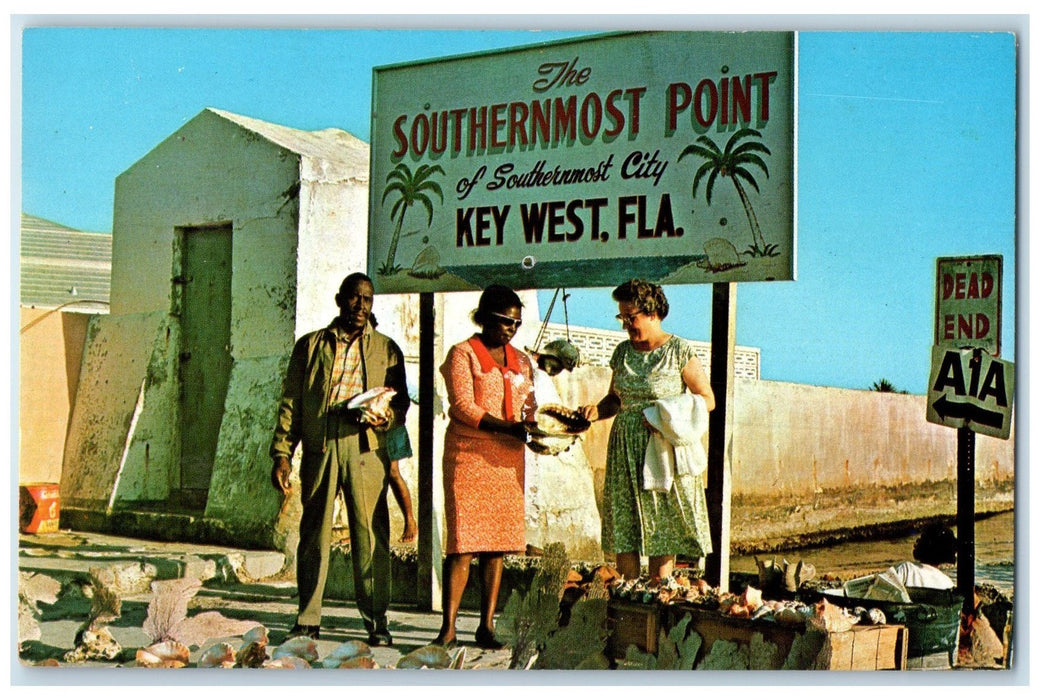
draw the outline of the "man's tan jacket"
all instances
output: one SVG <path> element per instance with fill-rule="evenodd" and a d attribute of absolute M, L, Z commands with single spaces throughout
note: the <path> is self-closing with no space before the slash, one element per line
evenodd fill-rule
<path fill-rule="evenodd" d="M 297 445 L 302 442 L 305 459 L 324 453 L 328 430 L 331 375 L 338 338 L 331 326 L 304 335 L 296 343 L 289 362 L 270 451 L 272 457 L 284 456 L 290 458 Z M 385 430 L 376 431 L 369 428 L 363 430 L 362 451 L 384 447 L 387 429 L 404 423 L 409 403 L 403 354 L 395 341 L 366 324 L 360 340 L 365 391 L 383 385 L 398 391 L 391 402 L 393 417 Z"/>

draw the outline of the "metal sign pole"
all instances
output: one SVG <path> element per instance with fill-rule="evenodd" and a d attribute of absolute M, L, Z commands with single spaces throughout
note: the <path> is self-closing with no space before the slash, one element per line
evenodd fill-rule
<path fill-rule="evenodd" d="M 722 592 L 729 591 L 730 550 L 730 518 L 731 472 L 727 447 L 732 443 L 733 383 L 735 359 L 736 283 L 713 283 L 710 381 L 716 402 L 715 408 L 709 415 L 709 437 L 706 497 L 709 517 L 709 530 L 714 551 L 706 559 L 706 580 Z"/>
<path fill-rule="evenodd" d="M 964 599 L 963 612 L 968 615 L 974 612 L 975 524 L 975 431 L 967 426 L 957 429 L 957 452 L 958 462 L 957 483 L 958 487 L 957 504 L 957 539 L 958 545 L 957 568 L 957 580 L 958 590 Z"/>
<path fill-rule="evenodd" d="M 439 536 L 434 527 L 433 498 L 434 476 L 434 444 L 433 440 L 434 408 L 435 320 L 434 295 L 431 291 L 419 295 L 420 306 L 419 353 L 419 421 L 418 460 L 418 518 L 419 536 L 417 544 L 418 560 L 417 602 L 420 610 L 430 611 L 440 609 L 438 578 L 434 566 L 440 567 L 440 561 L 434 562 L 435 545 L 434 538 Z"/>

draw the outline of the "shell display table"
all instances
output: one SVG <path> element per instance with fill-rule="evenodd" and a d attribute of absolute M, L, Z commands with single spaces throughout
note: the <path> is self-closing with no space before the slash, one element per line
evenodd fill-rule
<path fill-rule="evenodd" d="M 824 632 L 809 624 L 785 625 L 772 620 L 735 617 L 685 604 L 665 605 L 612 600 L 608 607 L 609 640 L 608 651 L 615 660 L 624 658 L 631 644 L 641 653 L 658 654 L 663 643 L 671 643 L 668 636 L 689 615 L 683 640 L 688 650 L 691 635 L 696 634 L 702 640 L 694 657 L 688 660 L 694 669 L 813 670 L 903 670 L 907 663 L 907 628 L 902 625 L 856 625 L 846 631 Z"/>

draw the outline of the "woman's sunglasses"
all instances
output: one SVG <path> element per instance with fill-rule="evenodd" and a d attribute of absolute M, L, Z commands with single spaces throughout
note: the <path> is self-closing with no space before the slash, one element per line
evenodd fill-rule
<path fill-rule="evenodd" d="M 518 329 L 522 325 L 522 320 L 494 312 L 490 314 L 495 317 L 498 322 L 504 326 L 508 326 L 514 329 Z"/>

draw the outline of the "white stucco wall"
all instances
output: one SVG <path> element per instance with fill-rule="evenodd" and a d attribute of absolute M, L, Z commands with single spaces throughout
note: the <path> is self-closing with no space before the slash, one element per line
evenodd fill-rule
<path fill-rule="evenodd" d="M 739 435 L 734 435 L 733 466 L 734 492 L 750 496 L 807 496 L 819 489 L 835 490 L 856 486 L 896 487 L 908 484 L 957 480 L 957 430 L 926 422 L 926 396 L 813 386 L 773 381 L 738 380 L 735 385 L 734 418 Z M 975 478 L 978 483 L 1012 480 L 1015 471 L 1014 424 L 1008 441 L 977 434 L 976 438 Z"/>
<path fill-rule="evenodd" d="M 334 298 L 343 279 L 352 272 L 365 272 L 367 263 L 368 171 L 367 158 L 351 167 L 305 157 L 301 164 L 300 216 L 296 274 L 297 296 L 295 337 L 299 336 L 328 324 L 338 313 Z"/>
<path fill-rule="evenodd" d="M 116 178 L 114 207 L 111 314 L 125 314 L 170 309 L 174 230 L 180 226 L 201 226 L 230 221 L 235 232 L 254 230 L 257 235 L 233 235 L 233 258 L 239 292 L 244 284 L 270 287 L 270 299 L 281 300 L 284 286 L 295 287 L 295 265 L 292 257 L 296 234 L 295 190 L 300 174 L 298 156 L 206 109 Z M 251 316 L 273 314 L 257 302 L 245 310 Z"/>
<path fill-rule="evenodd" d="M 288 358 L 283 356 L 235 360 L 230 383 L 234 389 L 227 397 L 205 516 L 230 523 L 260 527 L 275 527 L 272 515 L 281 508 L 281 498 L 270 483 L 271 460 L 268 454 L 276 410 L 281 393 L 281 381 Z"/>
<path fill-rule="evenodd" d="M 130 500 L 159 500 L 165 498 L 169 490 L 167 466 L 177 453 L 175 431 L 171 421 L 164 420 L 177 396 L 175 382 L 168 381 L 172 358 L 168 351 L 175 339 L 167 313 L 96 316 L 89 325 L 77 397 L 71 416 L 61 479 L 61 495 L 63 505 L 107 508 L 114 494 Z"/>
<path fill-rule="evenodd" d="M 226 404 L 237 408 L 260 395 L 269 397 L 280 376 L 257 376 L 257 367 L 282 365 L 292 345 L 296 304 L 296 249 L 300 156 L 206 109 L 116 178 L 110 330 L 94 337 L 94 360 L 85 366 L 83 387 L 97 389 L 76 406 L 82 415 L 76 431 L 70 431 L 67 457 L 77 464 L 70 471 L 66 502 L 110 500 L 116 508 L 133 506 L 135 502 L 164 500 L 180 484 L 177 381 L 178 317 L 171 314 L 177 228 L 229 224 L 232 230 L 231 339 L 232 368 Z M 272 417 L 269 400 L 245 420 L 239 411 L 220 433 L 217 458 L 230 462 L 214 472 L 214 477 L 242 479 L 241 464 L 255 465 L 254 453 L 269 440 Z M 147 384 L 143 357 L 157 351 L 154 329 L 140 330 L 140 316 L 170 331 L 162 340 L 172 349 L 163 366 L 154 364 Z M 148 397 L 137 405 L 141 385 L 169 386 L 162 400 Z M 249 478 L 266 484 L 269 465 L 260 473 Z M 255 514 L 269 521 L 277 508 L 272 512 Z M 249 450 L 236 449 L 246 442 Z"/>

